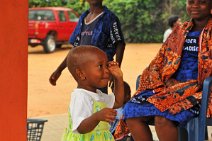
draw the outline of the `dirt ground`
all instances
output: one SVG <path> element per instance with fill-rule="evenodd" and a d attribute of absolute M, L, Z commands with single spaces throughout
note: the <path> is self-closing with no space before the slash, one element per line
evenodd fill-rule
<path fill-rule="evenodd" d="M 64 47 L 51 54 L 44 54 L 42 48 L 43 47 L 39 46 L 34 48 L 29 47 L 28 54 L 28 117 L 34 117 L 50 115 L 61 114 L 66 113 L 68 109 L 68 105 L 70 100 L 70 94 L 72 90 L 76 87 L 76 83 L 69 73 L 67 69 L 64 70 L 61 76 L 58 81 L 56 86 L 51 86 L 48 80 L 51 74 L 61 62 L 67 54 L 70 48 L 68 47 Z M 162 44 L 127 44 L 126 47 L 124 56 L 122 64 L 122 70 L 124 74 L 124 80 L 128 82 L 131 85 L 132 95 L 135 91 L 135 84 L 136 78 L 155 56 L 161 45 Z"/>

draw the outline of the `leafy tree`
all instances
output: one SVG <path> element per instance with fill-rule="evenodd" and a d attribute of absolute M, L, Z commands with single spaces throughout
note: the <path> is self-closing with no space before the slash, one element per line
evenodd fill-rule
<path fill-rule="evenodd" d="M 39 7 L 54 6 L 66 6 L 67 4 L 67 0 L 29 0 L 29 7 Z"/>
<path fill-rule="evenodd" d="M 163 33 L 168 26 L 167 24 L 167 20 L 170 15 L 179 15 L 183 21 L 188 19 L 185 8 L 185 0 L 103 0 L 104 4 L 119 17 L 120 21 L 122 25 L 124 36 L 127 42 L 162 42 Z M 87 4 L 86 0 L 29 0 L 29 7 L 46 6 L 63 6 L 72 8 L 80 14 L 82 14 L 85 10 L 89 8 L 88 4 Z"/>

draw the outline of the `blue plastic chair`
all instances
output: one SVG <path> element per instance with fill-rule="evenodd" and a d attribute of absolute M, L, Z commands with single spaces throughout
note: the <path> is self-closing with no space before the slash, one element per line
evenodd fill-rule
<path fill-rule="evenodd" d="M 203 90 L 201 103 L 200 114 L 199 116 L 189 121 L 185 127 L 187 131 L 188 141 L 204 141 L 206 139 L 207 141 L 208 137 L 207 126 L 212 126 L 212 118 L 207 118 L 206 116 L 208 104 L 208 99 L 210 95 L 212 84 L 212 77 L 209 77 L 205 79 L 203 83 Z M 186 137 L 180 135 L 181 140 L 185 138 Z"/>
<path fill-rule="evenodd" d="M 192 119 L 188 122 L 184 128 L 182 127 L 178 127 L 179 135 L 178 134 L 179 141 L 203 141 L 208 139 L 208 135 L 207 126 L 212 126 L 212 118 L 207 118 L 206 115 L 208 104 L 208 98 L 209 98 L 212 85 L 212 77 L 209 77 L 205 79 L 203 83 L 203 90 L 201 103 L 200 114 L 198 117 Z M 136 89 L 137 89 L 139 85 L 140 75 L 139 75 L 136 80 Z"/>

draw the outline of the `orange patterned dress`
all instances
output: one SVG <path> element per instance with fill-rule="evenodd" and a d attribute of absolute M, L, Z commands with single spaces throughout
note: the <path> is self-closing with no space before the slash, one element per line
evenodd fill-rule
<path fill-rule="evenodd" d="M 188 36 L 190 33 L 193 26 L 192 20 L 181 25 L 175 28 L 172 33 L 163 45 L 156 56 L 152 61 L 148 67 L 144 70 L 140 77 L 139 87 L 138 87 L 137 91 L 130 101 L 125 105 L 124 114 L 125 118 L 129 118 L 147 116 L 157 116 L 155 115 L 163 116 L 171 120 L 175 121 L 179 123 L 184 123 L 195 116 L 198 115 L 201 97 L 202 95 L 202 86 L 204 79 L 212 75 L 212 19 L 209 19 L 208 23 L 200 33 L 197 38 Z M 196 51 L 196 65 L 194 61 L 194 65 L 197 67 L 192 71 L 188 70 L 193 67 L 193 63 L 190 67 L 184 68 L 186 67 L 182 68 L 183 64 L 190 62 L 190 60 L 186 62 L 185 55 L 186 50 Z M 183 77 L 178 77 L 178 71 L 188 69 L 187 75 L 192 75 L 187 79 L 180 79 Z M 212 118 L 212 96 L 209 101 L 207 116 Z M 193 49 L 194 43 L 197 47 Z M 192 43 L 186 46 L 186 43 Z M 196 78 L 194 75 L 196 72 Z"/>

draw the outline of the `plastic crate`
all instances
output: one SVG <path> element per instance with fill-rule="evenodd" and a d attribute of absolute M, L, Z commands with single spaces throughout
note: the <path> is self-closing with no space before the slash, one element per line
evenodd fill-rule
<path fill-rule="evenodd" d="M 27 119 L 27 137 L 28 141 L 41 141 L 41 139 L 42 135 L 45 122 L 49 121 L 45 119 Z"/>

